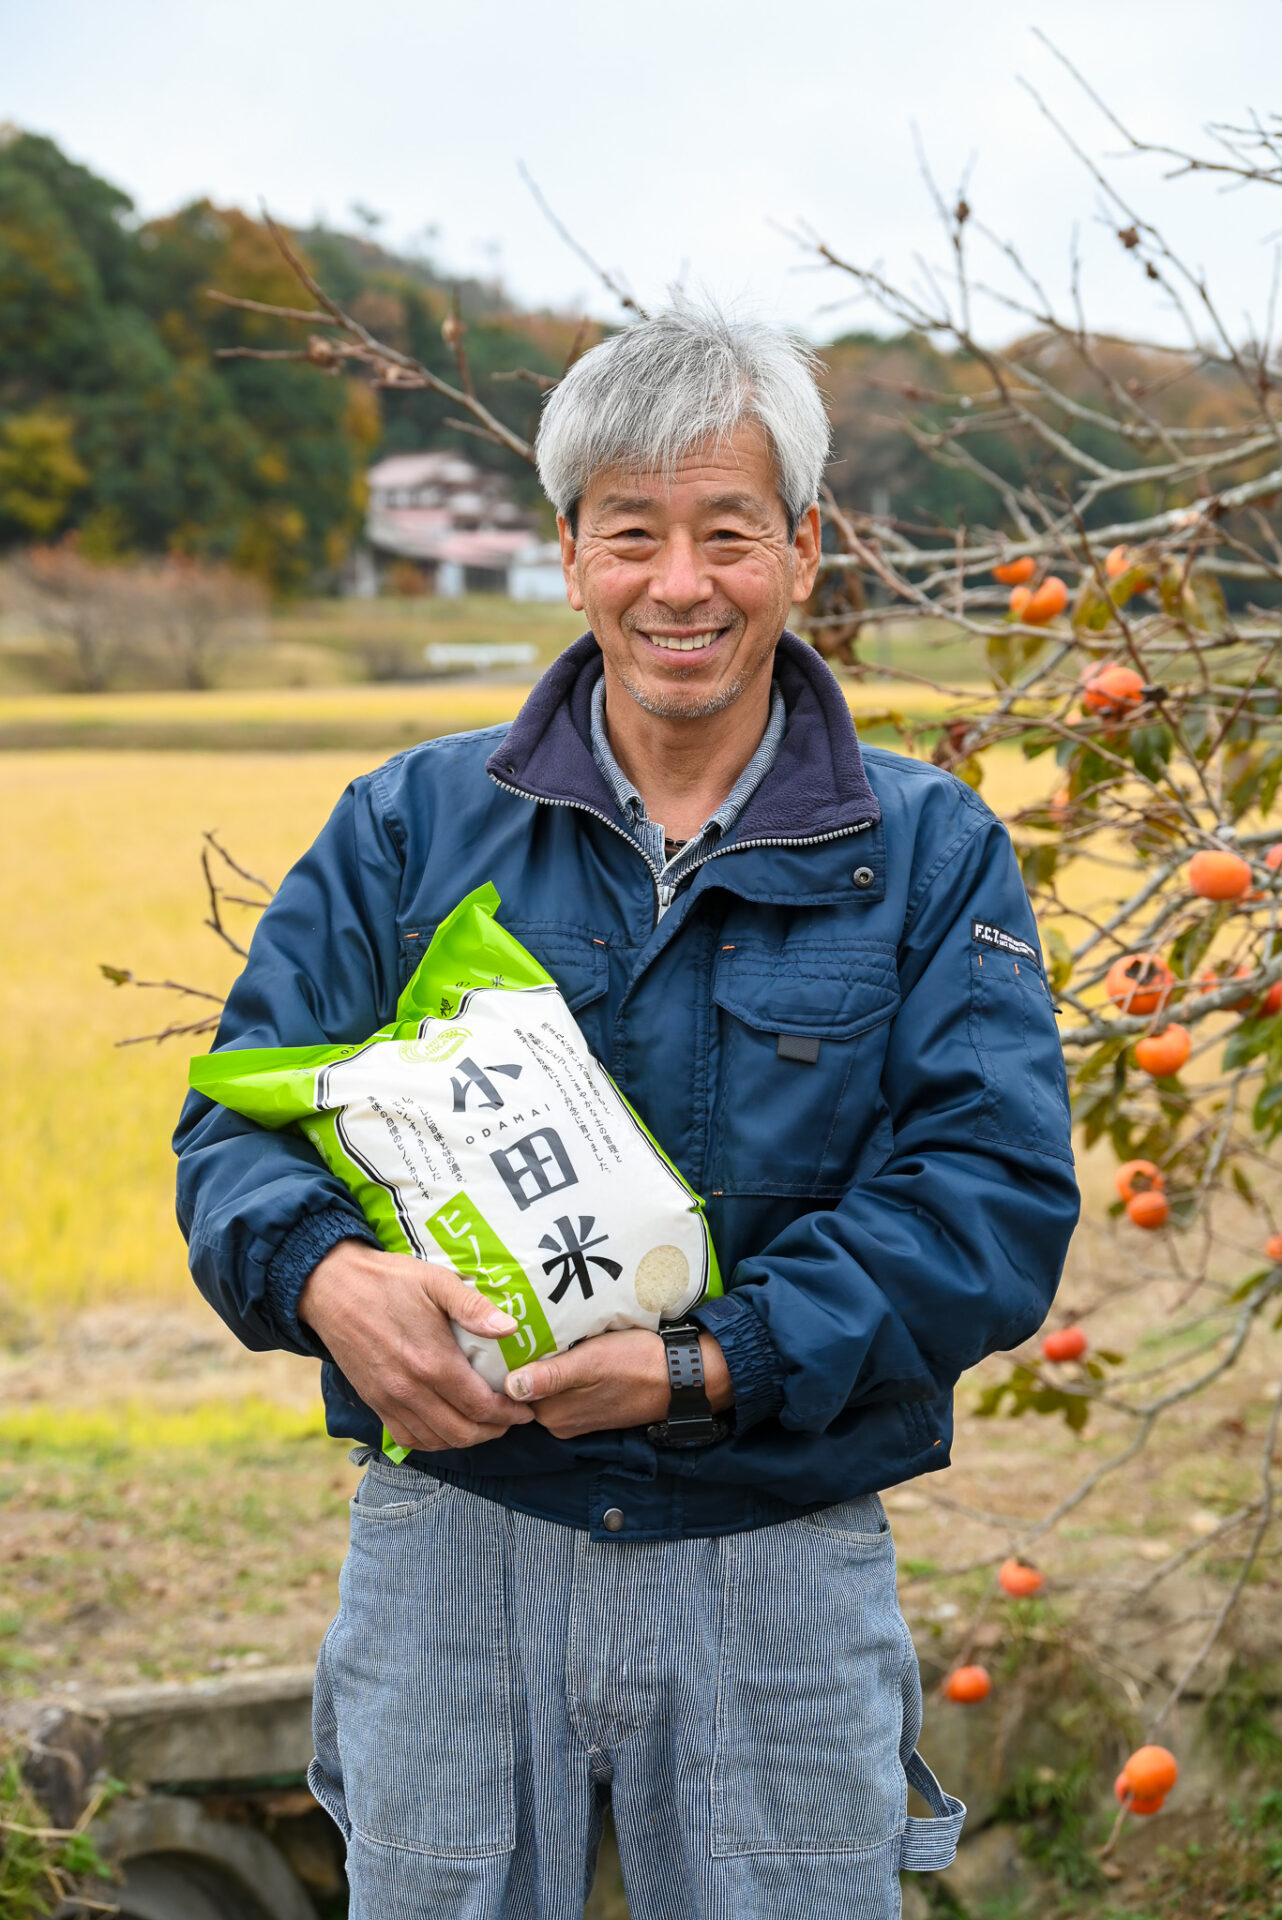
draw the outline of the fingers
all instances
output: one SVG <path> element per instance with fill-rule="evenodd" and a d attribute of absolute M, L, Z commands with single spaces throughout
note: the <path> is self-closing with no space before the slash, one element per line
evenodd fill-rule
<path fill-rule="evenodd" d="M 439 1437 L 429 1425 L 420 1419 L 394 1414 L 381 1416 L 387 1432 L 398 1447 L 413 1451 L 423 1452 L 440 1450 L 443 1444 Z"/>
<path fill-rule="evenodd" d="M 452 1320 L 469 1331 L 489 1337 L 513 1334 L 518 1324 L 510 1315 L 497 1308 L 458 1275 L 448 1269 L 422 1262 L 422 1283 L 424 1290 L 436 1306 Z"/>
<path fill-rule="evenodd" d="M 528 1423 L 534 1416 L 524 1409 L 502 1408 L 502 1416 L 499 1422 L 472 1419 L 460 1414 L 446 1402 L 439 1400 L 426 1409 L 403 1404 L 380 1416 L 397 1445 L 423 1452 L 466 1449 L 500 1437 L 513 1426 Z"/>
<path fill-rule="evenodd" d="M 506 1394 L 519 1402 L 536 1401 L 564 1392 L 583 1383 L 586 1376 L 582 1364 L 575 1358 L 578 1348 L 565 1353 L 553 1355 L 508 1373 L 505 1383 Z"/>
<path fill-rule="evenodd" d="M 439 1426 L 438 1415 L 444 1407 L 475 1424 L 506 1426 L 529 1419 L 528 1412 L 491 1387 L 468 1362 L 451 1333 L 447 1331 L 442 1345 L 405 1355 L 411 1377 L 404 1399 L 429 1410 L 429 1417 Z"/>
<path fill-rule="evenodd" d="M 452 1439 L 433 1433 L 420 1444 L 419 1450 L 425 1452 L 462 1450 L 466 1447 L 478 1445 L 488 1440 L 499 1438 L 505 1429 L 482 1427 L 477 1427 L 471 1441 L 461 1441 Z"/>

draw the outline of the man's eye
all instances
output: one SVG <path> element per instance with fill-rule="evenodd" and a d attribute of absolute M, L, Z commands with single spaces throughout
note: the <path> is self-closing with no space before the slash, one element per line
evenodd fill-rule
<path fill-rule="evenodd" d="M 730 543 L 740 544 L 745 542 L 748 536 L 740 530 L 726 528 L 715 530 L 711 536 L 712 542 L 721 544 Z"/>

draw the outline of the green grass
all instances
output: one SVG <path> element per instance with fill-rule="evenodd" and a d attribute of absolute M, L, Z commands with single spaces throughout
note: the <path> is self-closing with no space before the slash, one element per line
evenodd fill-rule
<path fill-rule="evenodd" d="M 99 1901 L 110 1897 L 110 1869 L 87 1834 L 50 1831 L 45 1812 L 25 1786 L 17 1754 L 0 1745 L 0 1915 L 5 1920 L 41 1920 L 62 1908 L 61 1901 L 75 1889 Z M 112 1795 L 120 1791 L 120 1783 L 112 1783 Z"/>
<path fill-rule="evenodd" d="M 0 1411 L 0 1448 L 14 1455 L 41 1459 L 88 1455 L 101 1465 L 139 1450 L 203 1452 L 210 1448 L 253 1453 L 261 1444 L 309 1439 L 325 1432 L 321 1408 L 302 1412 L 255 1396 L 236 1401 L 209 1400 L 179 1411 L 161 1409 L 149 1401 L 131 1401 L 106 1408 L 51 1407 L 47 1402 Z"/>

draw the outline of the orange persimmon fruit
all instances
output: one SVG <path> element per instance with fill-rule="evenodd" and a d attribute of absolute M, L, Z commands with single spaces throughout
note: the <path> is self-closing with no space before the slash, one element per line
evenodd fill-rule
<path fill-rule="evenodd" d="M 1114 1176 L 1118 1197 L 1125 1202 L 1130 1200 L 1135 1194 L 1153 1191 L 1161 1192 L 1165 1185 L 1165 1176 L 1156 1165 L 1149 1160 L 1137 1159 L 1120 1164 Z"/>
<path fill-rule="evenodd" d="M 1143 1816 L 1151 1815 L 1161 1810 L 1165 1800 L 1165 1794 L 1149 1797 L 1139 1797 L 1134 1795 L 1128 1783 L 1126 1774 L 1124 1769 L 1117 1777 L 1114 1784 L 1114 1791 L 1117 1799 L 1128 1806 L 1130 1812 Z"/>
<path fill-rule="evenodd" d="M 1192 856 L 1187 869 L 1188 886 L 1195 894 L 1214 901 L 1223 902 L 1240 899 L 1250 889 L 1252 877 L 1250 864 L 1239 855 L 1226 850 L 1202 850 Z"/>
<path fill-rule="evenodd" d="M 1089 1344 L 1087 1336 L 1080 1327 L 1070 1326 L 1047 1333 L 1042 1342 L 1042 1351 L 1045 1358 L 1053 1362 L 1063 1362 L 1078 1359 L 1086 1351 Z"/>
<path fill-rule="evenodd" d="M 1128 570 L 1132 563 L 1130 549 L 1124 545 L 1118 545 L 1110 549 L 1104 560 L 1104 572 L 1109 579 L 1115 579 Z"/>
<path fill-rule="evenodd" d="M 1112 718 L 1119 718 L 1142 704 L 1145 681 L 1135 669 L 1117 664 L 1102 666 L 1088 675 L 1083 684 L 1083 704 L 1088 711 Z"/>
<path fill-rule="evenodd" d="M 1135 1226 L 1148 1230 L 1157 1229 L 1164 1225 L 1169 1217 L 1170 1209 L 1165 1193 L 1160 1190 L 1155 1189 L 1144 1192 L 1136 1192 L 1126 1202 L 1126 1213 Z"/>
<path fill-rule="evenodd" d="M 992 570 L 996 580 L 1006 586 L 1022 585 L 1031 579 L 1036 570 L 1036 564 L 1032 556 L 1023 556 L 1011 561 L 995 566 Z"/>
<path fill-rule="evenodd" d="M 1282 1233 L 1274 1233 L 1269 1236 L 1265 1244 L 1265 1253 L 1270 1262 L 1274 1264 L 1282 1264 Z"/>
<path fill-rule="evenodd" d="M 1130 1755 L 1122 1771 L 1122 1776 L 1131 1794 L 1137 1799 L 1153 1799 L 1167 1795 L 1178 1780 L 1179 1769 L 1173 1753 L 1158 1745 L 1145 1745 Z"/>
<path fill-rule="evenodd" d="M 1064 581 L 1057 576 L 1049 575 L 1023 604 L 1021 616 L 1025 624 L 1035 625 L 1044 624 L 1063 612 L 1068 603 L 1068 589 Z"/>
<path fill-rule="evenodd" d="M 1174 984 L 1174 975 L 1164 961 L 1155 953 L 1134 953 L 1121 957 L 1109 967 L 1104 984 L 1107 995 L 1124 1013 L 1140 1015 L 1154 1013 L 1165 1002 Z"/>
<path fill-rule="evenodd" d="M 1252 970 L 1245 965 L 1238 965 L 1231 974 L 1221 971 L 1213 965 L 1205 968 L 1197 975 L 1197 984 L 1204 992 L 1214 992 L 1230 984 L 1233 979 L 1249 977 Z M 1244 1011 L 1250 1009 L 1253 1003 L 1251 995 L 1246 995 L 1228 1003 L 1231 1010 Z"/>
<path fill-rule="evenodd" d="M 1187 1028 L 1178 1023 L 1172 1023 L 1158 1033 L 1146 1036 L 1136 1043 L 1134 1051 L 1136 1061 L 1140 1068 L 1155 1078 L 1168 1077 L 1179 1072 L 1188 1060 L 1191 1050 L 1191 1037 Z"/>
<path fill-rule="evenodd" d="M 1026 1598 L 1034 1596 L 1042 1590 L 1045 1584 L 1045 1577 L 1039 1569 L 1017 1558 L 1010 1558 L 1003 1563 L 998 1574 L 998 1583 L 1007 1594 L 1016 1598 Z"/>
<path fill-rule="evenodd" d="M 1012 616 L 1018 620 L 1023 620 L 1027 608 L 1032 598 L 1032 590 L 1025 585 L 1018 585 L 1011 590 L 1009 598 L 1009 608 Z"/>
<path fill-rule="evenodd" d="M 944 1691 L 948 1699 L 960 1704 L 975 1704 L 987 1698 L 991 1691 L 991 1679 L 986 1669 L 980 1665 L 969 1665 L 956 1668 L 949 1676 L 945 1684 Z"/>

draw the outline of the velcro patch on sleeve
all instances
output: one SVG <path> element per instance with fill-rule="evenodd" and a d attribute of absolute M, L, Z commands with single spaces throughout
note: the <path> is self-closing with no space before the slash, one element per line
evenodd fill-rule
<path fill-rule="evenodd" d="M 972 924 L 972 937 L 976 942 L 1021 959 L 1026 959 L 1040 967 L 1040 958 L 1035 948 L 1023 939 L 994 924 L 975 919 Z"/>

